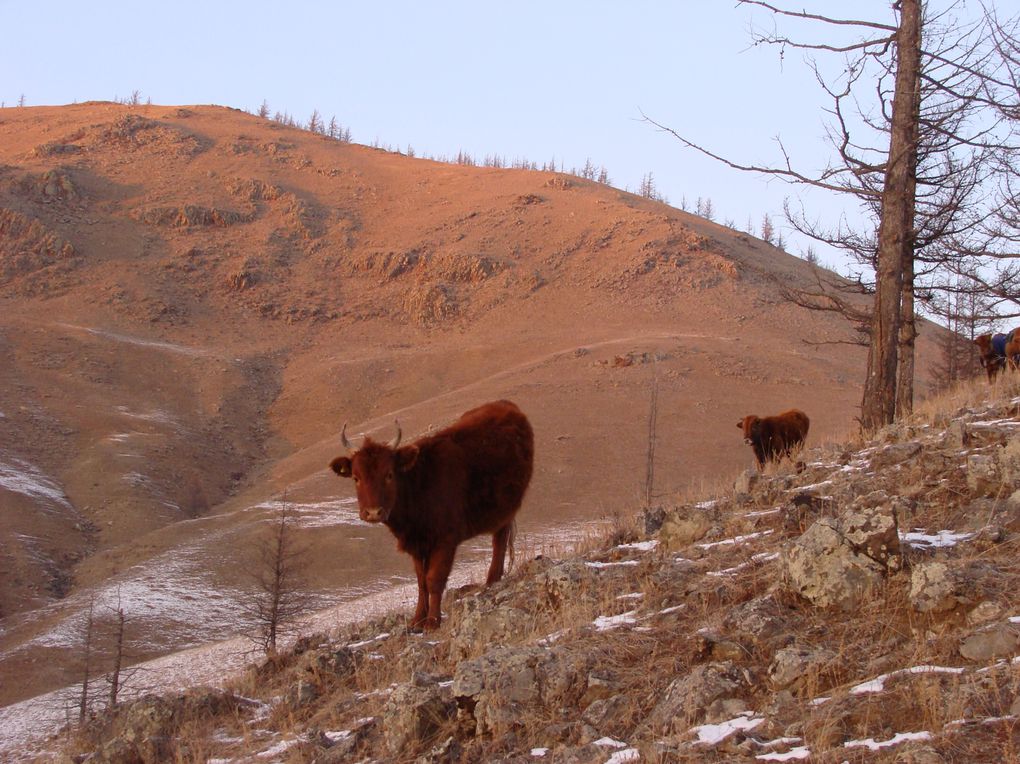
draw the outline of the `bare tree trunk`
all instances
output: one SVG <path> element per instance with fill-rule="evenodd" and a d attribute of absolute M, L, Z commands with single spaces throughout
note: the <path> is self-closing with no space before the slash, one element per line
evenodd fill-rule
<path fill-rule="evenodd" d="M 913 411 L 915 360 L 915 342 L 917 334 L 915 316 L 913 275 L 914 271 L 912 256 L 904 259 L 901 311 L 901 321 L 898 352 L 898 375 L 896 391 L 896 417 L 909 416 Z"/>
<path fill-rule="evenodd" d="M 83 662 L 81 688 L 78 707 L 79 711 L 78 717 L 79 723 L 83 723 L 87 715 L 89 704 L 89 691 L 91 675 L 91 662 L 93 646 L 94 616 L 94 600 L 90 600 L 83 632 L 82 653 Z"/>
<path fill-rule="evenodd" d="M 653 496 L 656 437 L 658 402 L 657 403 L 658 394 L 657 363 L 653 363 L 648 420 L 648 429 L 646 459 L 645 507 L 650 509 Z"/>
<path fill-rule="evenodd" d="M 896 393 L 901 315 L 901 299 L 904 279 L 903 264 L 913 241 L 912 231 L 915 206 L 913 176 L 916 170 L 917 126 L 921 23 L 920 0 L 900 0 L 900 23 L 897 35 L 897 62 L 888 158 L 882 195 L 877 255 L 875 307 L 873 312 L 871 338 L 871 363 L 864 387 L 861 422 L 865 432 L 872 432 L 894 420 L 896 411 Z"/>
<path fill-rule="evenodd" d="M 110 676 L 109 709 L 117 707 L 124 653 L 125 616 L 123 608 L 118 607 L 116 614 L 116 624 L 114 650 L 114 663 Z"/>

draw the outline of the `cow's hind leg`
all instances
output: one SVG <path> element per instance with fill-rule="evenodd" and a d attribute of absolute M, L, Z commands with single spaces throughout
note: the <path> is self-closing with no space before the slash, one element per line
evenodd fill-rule
<path fill-rule="evenodd" d="M 437 548 L 429 556 L 425 580 L 427 589 L 428 601 L 428 612 L 421 625 L 425 631 L 437 629 L 441 621 L 441 610 L 442 598 L 450 572 L 453 565 L 456 549 L 455 545 L 451 544 L 448 546 Z"/>
<path fill-rule="evenodd" d="M 426 618 L 428 607 L 428 592 L 426 578 L 426 562 L 413 555 L 413 559 L 418 586 L 418 597 L 415 611 L 409 626 L 410 630 L 420 629 Z"/>
<path fill-rule="evenodd" d="M 512 521 L 492 535 L 492 557 L 486 581 L 487 586 L 492 584 L 500 580 L 504 572 L 505 558 L 508 547 L 511 543 L 513 532 L 513 523 Z"/>

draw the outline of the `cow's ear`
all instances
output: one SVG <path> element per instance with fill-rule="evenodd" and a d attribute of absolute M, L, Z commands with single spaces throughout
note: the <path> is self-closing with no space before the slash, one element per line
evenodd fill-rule
<path fill-rule="evenodd" d="M 399 449 L 396 453 L 396 462 L 399 470 L 405 472 L 411 469 L 415 464 L 419 455 L 419 447 L 416 445 L 409 445 Z"/>
<path fill-rule="evenodd" d="M 330 464 L 330 468 L 338 475 L 342 477 L 351 477 L 352 473 L 352 462 L 350 458 L 346 456 L 335 457 Z"/>
<path fill-rule="evenodd" d="M 743 429 L 744 425 L 744 424 L 743 420 L 741 420 L 736 423 L 736 427 L 739 429 Z"/>

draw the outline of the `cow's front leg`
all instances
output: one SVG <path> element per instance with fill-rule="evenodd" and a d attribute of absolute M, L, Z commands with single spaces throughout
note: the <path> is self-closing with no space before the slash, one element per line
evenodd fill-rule
<path fill-rule="evenodd" d="M 428 597 L 428 613 L 422 624 L 424 630 L 436 629 L 440 625 L 442 597 L 452 568 L 456 549 L 455 545 L 451 544 L 447 546 L 442 546 L 434 550 L 428 559 L 426 577 L 426 582 Z"/>
<path fill-rule="evenodd" d="M 426 561 L 414 555 L 413 559 L 418 587 L 418 598 L 414 615 L 409 625 L 410 630 L 420 629 L 426 618 L 428 607 L 428 590 L 426 580 Z"/>

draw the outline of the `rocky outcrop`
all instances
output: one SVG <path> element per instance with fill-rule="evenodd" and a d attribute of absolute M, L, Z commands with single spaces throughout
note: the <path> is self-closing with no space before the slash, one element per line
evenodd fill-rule
<path fill-rule="evenodd" d="M 857 501 L 854 508 L 835 517 L 820 519 L 784 551 L 781 560 L 782 573 L 792 590 L 817 606 L 848 611 L 854 611 L 869 593 L 881 584 L 888 572 L 899 570 L 902 563 L 898 533 L 896 502 L 882 492 L 876 492 Z"/>

